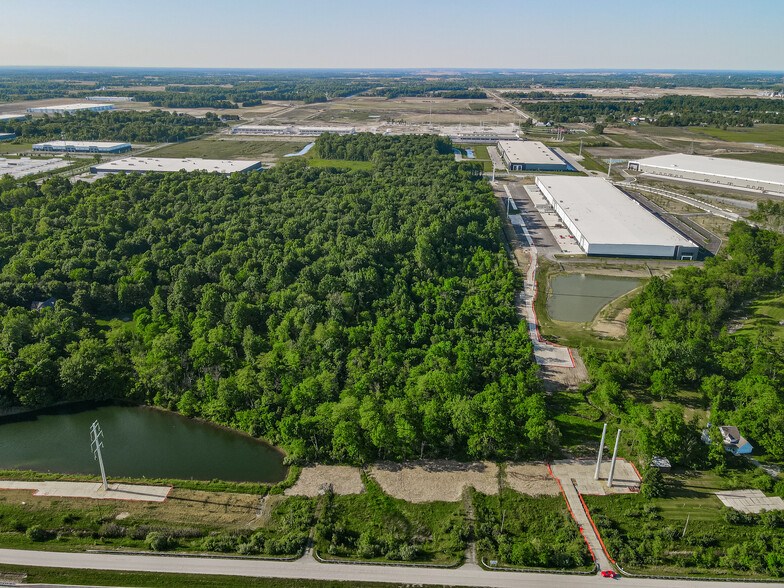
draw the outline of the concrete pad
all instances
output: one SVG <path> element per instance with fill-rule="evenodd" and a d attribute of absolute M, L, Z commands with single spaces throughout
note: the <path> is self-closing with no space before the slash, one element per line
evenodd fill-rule
<path fill-rule="evenodd" d="M 717 492 L 715 494 L 725 506 L 747 513 L 758 513 L 764 510 L 784 510 L 784 500 L 780 497 L 767 497 L 761 490 L 753 489 L 745 489 L 741 490 L 736 490 Z"/>
<path fill-rule="evenodd" d="M 0 490 L 32 490 L 34 496 L 66 497 L 117 500 L 157 502 L 164 502 L 173 488 L 170 486 L 161 486 L 126 484 L 119 483 L 109 484 L 109 489 L 104 492 L 103 485 L 99 482 L 30 481 L 0 480 Z"/>
<path fill-rule="evenodd" d="M 600 470 L 600 477 L 598 481 L 593 479 L 594 475 L 596 462 L 592 459 L 557 460 L 551 464 L 553 475 L 560 479 L 562 484 L 572 481 L 580 494 L 604 495 L 634 493 L 639 491 L 641 480 L 634 466 L 629 462 L 619 458 L 616 463 L 613 484 L 612 488 L 607 486 L 607 479 L 610 467 L 610 460 L 604 460 Z"/>

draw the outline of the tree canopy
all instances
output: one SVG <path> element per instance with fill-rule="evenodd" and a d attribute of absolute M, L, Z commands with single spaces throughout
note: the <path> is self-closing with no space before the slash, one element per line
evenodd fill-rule
<path fill-rule="evenodd" d="M 444 455 L 475 457 L 543 453 L 551 435 L 526 329 L 515 313 L 514 293 L 518 283 L 500 244 L 500 226 L 492 191 L 472 168 L 440 154 L 442 140 L 434 137 L 367 137 L 356 139 L 373 165 L 372 172 L 306 167 L 305 162 L 289 162 L 263 172 L 231 175 L 188 173 L 108 176 L 91 184 L 54 179 L 41 186 L 0 181 L 0 401 L 4 405 L 41 406 L 64 399 L 122 397 L 155 404 L 236 427 L 286 446 L 294 457 L 347 461 Z M 54 308 L 30 311 L 31 301 L 58 298 Z M 107 320 L 133 316 L 133 323 Z"/>

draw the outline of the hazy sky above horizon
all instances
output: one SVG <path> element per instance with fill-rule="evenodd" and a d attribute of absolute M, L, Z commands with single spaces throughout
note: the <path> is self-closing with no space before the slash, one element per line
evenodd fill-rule
<path fill-rule="evenodd" d="M 222 0 L 134 0 L 128 3 L 87 0 L 7 0 L 0 3 L 3 25 L 0 37 L 0 65 L 269 68 L 572 68 L 784 70 L 784 38 L 780 29 L 784 19 L 784 0 L 655 0 L 651 2 L 623 2 L 619 0 L 488 0 L 484 1 L 448 0 Z"/>

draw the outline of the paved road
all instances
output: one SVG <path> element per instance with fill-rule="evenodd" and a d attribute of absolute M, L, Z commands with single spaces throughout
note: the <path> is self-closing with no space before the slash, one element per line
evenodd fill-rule
<path fill-rule="evenodd" d="M 501 103 L 505 106 L 511 109 L 515 112 L 520 116 L 526 119 L 531 119 L 534 124 L 538 122 L 536 119 L 516 106 L 509 100 L 503 97 L 499 94 L 491 91 L 486 88 L 481 88 L 489 97 L 496 100 Z"/>
<path fill-rule="evenodd" d="M 462 568 L 450 569 L 387 567 L 369 565 L 321 564 L 312 559 L 303 558 L 293 563 L 265 561 L 210 558 L 187 558 L 172 556 L 150 556 L 32 551 L 1 549 L 0 563 L 27 566 L 38 566 L 75 569 L 114 570 L 143 572 L 203 574 L 294 579 L 315 579 L 350 582 L 396 582 L 418 585 L 480 586 L 492 588 L 517 588 L 522 587 L 539 588 L 545 584 L 549 588 L 595 586 L 608 586 L 609 580 L 598 576 L 580 576 L 509 572 L 491 572 L 478 569 Z M 750 585 L 739 582 L 724 582 L 720 584 L 703 581 L 623 578 L 623 585 L 641 588 L 717 588 L 721 586 L 741 587 Z M 784 582 L 766 585 L 784 586 Z"/>

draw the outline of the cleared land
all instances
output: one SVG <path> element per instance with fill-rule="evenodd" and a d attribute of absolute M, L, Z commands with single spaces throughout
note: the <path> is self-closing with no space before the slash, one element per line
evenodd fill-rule
<path fill-rule="evenodd" d="M 389 462 L 379 462 L 373 467 L 371 475 L 379 484 L 386 494 L 409 502 L 418 503 L 440 501 L 455 502 L 460 500 L 464 488 L 469 486 L 485 494 L 498 494 L 498 466 L 491 462 L 460 463 L 455 461 L 443 460 L 435 461 L 423 460 L 401 464 Z"/>
<path fill-rule="evenodd" d="M 505 469 L 505 476 L 506 486 L 519 493 L 531 496 L 555 496 L 561 493 L 556 481 L 549 473 L 546 464 L 542 463 L 508 463 Z"/>
<path fill-rule="evenodd" d="M 327 488 L 331 487 L 333 493 L 340 495 L 357 494 L 364 492 L 364 487 L 359 469 L 349 466 L 336 466 L 316 465 L 303 467 L 296 483 L 283 493 L 288 496 L 303 496 L 314 497 L 324 493 Z"/>

